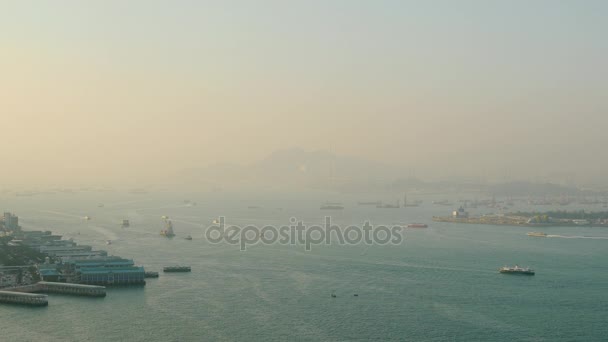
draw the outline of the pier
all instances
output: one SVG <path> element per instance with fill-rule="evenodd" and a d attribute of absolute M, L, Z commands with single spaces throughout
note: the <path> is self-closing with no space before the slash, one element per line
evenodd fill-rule
<path fill-rule="evenodd" d="M 48 306 L 48 295 L 27 293 L 20 292 L 0 291 L 0 303 L 19 304 L 33 306 Z"/>
<path fill-rule="evenodd" d="M 106 297 L 106 288 L 102 286 L 89 285 L 77 284 L 66 283 L 50 282 L 41 281 L 36 284 L 39 288 L 39 290 L 35 292 L 65 294 L 82 296 L 99 297 Z"/>
<path fill-rule="evenodd" d="M 62 294 L 95 297 L 106 297 L 106 287 L 100 286 L 55 282 L 48 282 L 42 281 L 35 284 L 15 287 L 4 289 L 6 292 L 10 291 L 10 293 L 47 293 Z"/>

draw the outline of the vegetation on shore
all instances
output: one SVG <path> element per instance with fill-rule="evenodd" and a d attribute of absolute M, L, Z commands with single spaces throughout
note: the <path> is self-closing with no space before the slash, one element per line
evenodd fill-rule
<path fill-rule="evenodd" d="M 26 246 L 12 246 L 8 245 L 8 241 L 11 239 L 1 238 L 0 241 L 0 266 L 15 266 L 32 265 L 36 263 L 40 263 L 44 262 L 46 255 L 37 251 Z"/>

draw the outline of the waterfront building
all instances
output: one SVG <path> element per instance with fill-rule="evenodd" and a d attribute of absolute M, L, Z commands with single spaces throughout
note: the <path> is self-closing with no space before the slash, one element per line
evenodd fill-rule
<path fill-rule="evenodd" d="M 74 277 L 74 281 L 84 284 L 115 285 L 144 284 L 145 272 L 144 267 L 135 266 L 133 260 L 113 256 L 101 257 L 83 259 L 81 258 L 67 258 L 63 260 L 63 268 Z"/>
<path fill-rule="evenodd" d="M 107 268 L 103 267 L 85 268 L 80 268 L 77 273 L 81 284 L 117 285 L 144 284 L 145 282 L 145 271 L 143 267 L 125 267 Z"/>

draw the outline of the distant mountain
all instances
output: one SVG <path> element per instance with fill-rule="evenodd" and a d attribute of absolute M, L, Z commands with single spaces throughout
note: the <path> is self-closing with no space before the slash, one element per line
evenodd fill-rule
<path fill-rule="evenodd" d="M 552 183 L 539 183 L 524 181 L 512 181 L 514 182 L 509 182 L 491 185 L 488 185 L 487 192 L 499 196 L 548 196 L 571 195 L 581 194 L 580 190 L 574 187 L 564 186 Z"/>
<path fill-rule="evenodd" d="M 310 188 L 343 191 L 353 191 L 360 188 L 366 188 L 380 186 L 402 176 L 402 170 L 396 167 L 372 161 L 351 157 L 338 156 L 327 151 L 307 151 L 297 148 L 276 151 L 260 161 L 247 165 L 242 166 L 231 164 L 218 164 L 203 168 L 183 170 L 178 177 L 185 183 L 194 183 L 206 186 L 219 186 L 223 188 L 238 187 L 269 187 Z"/>
<path fill-rule="evenodd" d="M 499 196 L 549 196 L 582 194 L 580 189 L 546 182 L 542 183 L 537 182 L 519 181 L 490 184 L 486 183 L 458 181 L 439 181 L 431 182 L 405 176 L 407 172 L 403 168 L 354 157 L 340 156 L 324 150 L 305 151 L 301 147 L 275 151 L 262 160 L 246 165 L 239 165 L 226 163 L 184 170 L 175 177 L 177 184 L 191 190 L 209 190 L 218 191 L 222 189 L 270 189 L 287 190 L 310 189 L 348 193 L 402 193 L 411 191 L 433 193 L 456 193 L 473 192 Z"/>

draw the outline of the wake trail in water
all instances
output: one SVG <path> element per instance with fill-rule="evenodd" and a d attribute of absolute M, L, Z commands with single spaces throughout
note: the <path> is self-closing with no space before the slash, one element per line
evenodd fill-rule
<path fill-rule="evenodd" d="M 591 239 L 604 240 L 608 240 L 608 237 L 603 237 L 585 236 L 572 236 L 554 235 L 547 235 L 548 238 L 556 238 L 575 239 Z"/>
<path fill-rule="evenodd" d="M 118 236 L 113 232 L 103 227 L 97 226 L 89 226 L 90 229 L 102 235 L 107 239 L 105 240 L 117 240 L 118 238 Z"/>

